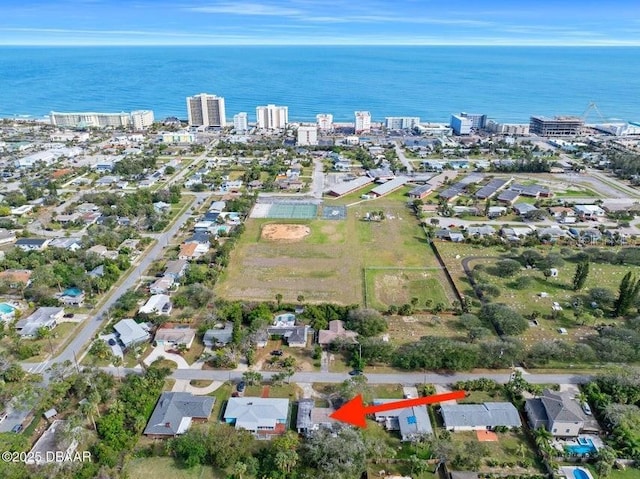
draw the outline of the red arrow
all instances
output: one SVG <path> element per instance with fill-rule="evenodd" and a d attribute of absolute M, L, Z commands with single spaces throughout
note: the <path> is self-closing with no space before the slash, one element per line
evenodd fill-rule
<path fill-rule="evenodd" d="M 340 408 L 329 416 L 333 419 L 353 425 L 364 428 L 366 427 L 366 415 L 384 411 L 400 409 L 451 400 L 463 399 L 465 396 L 465 391 L 454 391 L 454 392 L 439 394 L 412 399 L 403 400 L 365 407 L 360 394 L 346 403 Z"/>

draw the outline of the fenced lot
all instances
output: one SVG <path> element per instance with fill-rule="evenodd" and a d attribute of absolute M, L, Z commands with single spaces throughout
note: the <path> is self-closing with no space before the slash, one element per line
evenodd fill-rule
<path fill-rule="evenodd" d="M 350 207 L 345 221 L 340 221 L 252 218 L 246 221 L 246 229 L 231 257 L 230 263 L 216 287 L 216 294 L 227 299 L 260 300 L 274 300 L 276 294 L 282 294 L 284 301 L 295 302 L 300 294 L 307 302 L 320 302 L 328 301 L 344 304 L 364 304 L 364 268 L 373 267 L 417 268 L 429 271 L 438 266 L 415 216 L 405 205 L 405 201 L 392 198 L 385 198 L 377 201 Z M 309 234 L 297 240 L 270 240 L 261 235 L 265 224 L 297 224 L 309 227 Z M 364 221 L 365 215 L 373 210 L 384 211 L 384 219 L 380 221 Z M 376 301 L 383 306 L 385 301 Z M 436 270 L 433 277 L 438 278 Z"/>
<path fill-rule="evenodd" d="M 255 205 L 250 215 L 251 218 L 291 219 L 313 219 L 317 218 L 318 212 L 318 205 L 312 202 L 296 201 L 276 200 L 272 202 L 260 202 Z"/>

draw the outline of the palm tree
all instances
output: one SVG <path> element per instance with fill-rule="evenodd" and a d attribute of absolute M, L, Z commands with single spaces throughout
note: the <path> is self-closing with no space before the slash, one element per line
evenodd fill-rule
<path fill-rule="evenodd" d="M 123 358 L 119 356 L 113 355 L 111 363 L 112 361 L 113 366 L 117 368 L 118 378 L 119 382 L 121 382 L 120 369 L 120 368 L 123 364 Z"/>
<path fill-rule="evenodd" d="M 247 472 L 247 465 L 244 463 L 240 462 L 236 462 L 233 467 L 232 473 L 234 477 L 238 479 L 242 479 L 244 474 Z"/>
<path fill-rule="evenodd" d="M 278 308 L 280 308 L 281 302 L 283 298 L 283 295 L 279 293 L 275 295 L 275 300 L 276 298 Z"/>

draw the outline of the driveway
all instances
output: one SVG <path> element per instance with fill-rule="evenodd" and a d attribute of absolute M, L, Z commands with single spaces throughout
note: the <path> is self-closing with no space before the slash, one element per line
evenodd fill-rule
<path fill-rule="evenodd" d="M 148 366 L 156 360 L 162 358 L 176 363 L 179 369 L 190 369 L 191 367 L 182 356 L 172 353 L 165 351 L 164 346 L 156 346 L 150 354 L 143 360 L 144 364 Z"/>
<path fill-rule="evenodd" d="M 217 389 L 225 383 L 221 381 L 213 381 L 209 386 L 203 387 L 198 387 L 190 385 L 190 380 L 176 380 L 171 392 L 188 392 L 194 395 L 205 395 L 209 394 Z"/>

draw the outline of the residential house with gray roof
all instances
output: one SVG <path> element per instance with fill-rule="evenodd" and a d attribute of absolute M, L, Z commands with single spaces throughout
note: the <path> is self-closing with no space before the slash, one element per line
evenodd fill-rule
<path fill-rule="evenodd" d="M 16 322 L 15 328 L 20 336 L 24 338 L 36 338 L 38 330 L 41 328 L 45 328 L 52 330 L 62 319 L 64 315 L 64 308 L 58 307 L 40 307 L 29 316 Z"/>
<path fill-rule="evenodd" d="M 413 407 L 391 410 L 375 413 L 375 417 L 376 421 L 384 425 L 387 430 L 395 431 L 399 431 L 403 441 L 416 441 L 433 434 L 433 430 L 426 406 L 413 406 Z M 395 399 L 374 399 L 372 404 L 377 405 L 398 401 Z"/>
<path fill-rule="evenodd" d="M 519 414 L 514 405 L 508 402 L 489 402 L 481 404 L 443 404 L 440 408 L 440 412 L 446 429 L 452 431 L 492 430 L 498 427 L 502 427 L 513 428 L 522 426 Z"/>
<path fill-rule="evenodd" d="M 120 341 L 124 346 L 126 348 L 148 341 L 151 337 L 149 332 L 140 324 L 129 318 L 121 320 L 113 326 Z"/>
<path fill-rule="evenodd" d="M 333 428 L 339 422 L 329 417 L 335 410 L 332 408 L 325 408 L 315 407 L 315 401 L 312 399 L 300 399 L 298 402 L 298 408 L 296 422 L 296 428 L 299 434 L 310 435 L 322 428 L 332 430 Z"/>
<path fill-rule="evenodd" d="M 528 399 L 525 402 L 525 411 L 530 425 L 532 429 L 545 428 L 555 437 L 576 437 L 582 432 L 597 432 L 598 428 L 594 421 L 589 421 L 576 400 L 570 395 L 566 393 L 554 392 L 550 390 L 545 390 L 541 397 Z"/>
<path fill-rule="evenodd" d="M 217 346 L 223 346 L 231 342 L 233 335 L 233 322 L 228 322 L 219 325 L 222 327 L 217 327 L 210 329 L 206 331 L 203 338 L 203 342 L 205 346 L 211 348 Z"/>
<path fill-rule="evenodd" d="M 206 422 L 209 418 L 216 398 L 209 396 L 195 396 L 190 393 L 184 392 L 163 392 L 160 397 L 143 433 L 145 435 L 154 438 L 174 437 L 186 432 L 194 422 Z"/>
<path fill-rule="evenodd" d="M 257 438 L 268 439 L 274 435 L 279 435 L 284 433 L 287 429 L 289 410 L 289 400 L 278 398 L 240 397 L 232 397 L 228 400 L 224 416 L 225 423 L 235 426 L 236 429 L 244 429 L 253 433 Z"/>

